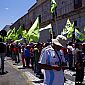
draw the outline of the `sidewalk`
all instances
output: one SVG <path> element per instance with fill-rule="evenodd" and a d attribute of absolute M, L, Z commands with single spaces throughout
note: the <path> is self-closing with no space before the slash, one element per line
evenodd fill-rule
<path fill-rule="evenodd" d="M 15 61 L 10 60 L 12 59 L 6 58 L 7 62 L 14 68 L 18 71 L 20 71 L 22 74 L 23 75 L 27 77 L 27 81 L 29 82 L 29 85 L 43 85 L 43 79 L 40 79 L 37 77 L 36 76 L 32 70 L 31 68 L 21 68 L 23 67 L 21 63 L 14 65 L 13 66 L 14 62 Z M 75 76 L 71 76 L 76 73 L 69 70 L 66 70 L 64 71 L 66 79 L 67 80 L 65 84 L 63 85 L 75 85 Z"/>

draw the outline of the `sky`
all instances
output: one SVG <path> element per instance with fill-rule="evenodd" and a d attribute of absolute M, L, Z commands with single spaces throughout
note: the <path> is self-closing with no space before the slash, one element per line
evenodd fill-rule
<path fill-rule="evenodd" d="M 29 8 L 31 8 L 36 2 L 36 0 L 1 0 L 0 5 L 0 30 L 4 28 L 6 25 L 10 25 L 16 21 L 21 17 L 27 13 Z"/>

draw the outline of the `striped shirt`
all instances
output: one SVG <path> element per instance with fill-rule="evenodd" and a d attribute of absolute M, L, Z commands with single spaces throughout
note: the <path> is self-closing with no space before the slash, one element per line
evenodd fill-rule
<path fill-rule="evenodd" d="M 60 71 L 54 70 L 44 70 L 44 85 L 63 85 L 64 83 L 64 73 L 62 69 Z M 51 45 L 49 46 L 45 48 L 43 48 L 45 49 L 41 51 L 41 55 L 40 58 L 39 63 L 43 64 L 52 65 L 59 65 L 60 63 L 58 56 L 57 56 L 55 51 L 54 50 Z M 57 51 L 58 54 L 61 60 L 61 62 L 65 62 L 64 56 L 62 52 L 61 51 Z"/>

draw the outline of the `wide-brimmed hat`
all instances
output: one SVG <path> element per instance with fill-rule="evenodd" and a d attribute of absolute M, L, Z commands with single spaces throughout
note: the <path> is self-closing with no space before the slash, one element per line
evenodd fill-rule
<path fill-rule="evenodd" d="M 57 39 L 52 39 L 52 43 L 54 43 L 54 44 L 62 47 L 66 47 L 67 39 L 66 37 L 62 35 L 59 35 L 55 38 Z"/>

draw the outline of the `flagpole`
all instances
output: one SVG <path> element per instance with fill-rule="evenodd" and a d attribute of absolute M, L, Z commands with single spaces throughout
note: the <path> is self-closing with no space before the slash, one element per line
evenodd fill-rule
<path fill-rule="evenodd" d="M 58 26 L 56 24 L 57 18 L 56 20 L 57 16 L 57 11 L 56 10 L 57 6 L 56 6 L 53 13 L 52 12 L 53 19 L 53 23 L 55 26 L 56 31 L 57 29 L 57 36 L 58 34 L 58 30 L 56 26 Z M 53 34 L 53 39 L 54 37 L 54 32 Z M 54 31 L 53 29 L 52 33 Z"/>
<path fill-rule="evenodd" d="M 56 26 L 54 27 L 53 28 L 56 28 L 57 32 L 57 36 L 58 34 L 58 30 L 57 28 L 56 25 L 57 27 L 56 23 L 57 19 L 55 18 L 57 17 L 56 14 L 56 8 L 58 7 L 56 7 L 54 12 L 52 13 L 53 19 L 54 20 L 52 20 L 54 25 Z M 54 30 L 52 29 L 52 38 L 56 38 L 54 36 L 54 32 L 53 34 Z"/>
<path fill-rule="evenodd" d="M 52 22 L 55 26 L 56 29 L 56 12 L 57 4 L 55 0 L 50 0 L 51 2 L 51 7 L 52 19 L 53 17 Z M 58 28 L 57 30 L 57 36 L 58 34 Z M 54 38 L 54 34 L 53 34 L 53 38 Z M 52 32 L 53 33 L 53 30 Z"/>
<path fill-rule="evenodd" d="M 56 26 L 58 26 L 56 24 L 57 18 L 56 20 L 57 16 L 56 12 L 57 14 L 56 10 L 57 6 L 55 9 L 54 16 L 55 27 L 57 31 L 57 36 L 58 34 L 58 30 Z"/>
<path fill-rule="evenodd" d="M 76 43 L 75 42 L 75 21 L 74 24 L 74 29 L 73 33 L 72 42 Z"/>

